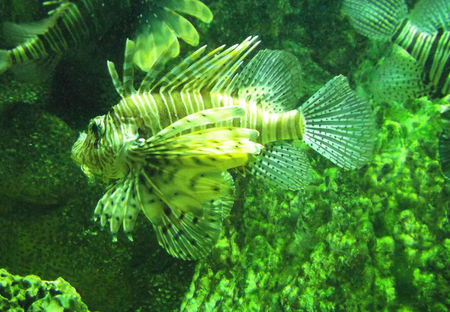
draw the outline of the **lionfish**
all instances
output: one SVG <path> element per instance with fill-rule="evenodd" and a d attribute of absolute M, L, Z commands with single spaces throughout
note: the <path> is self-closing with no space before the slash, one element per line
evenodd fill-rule
<path fill-rule="evenodd" d="M 126 40 L 122 82 L 113 63 L 107 62 L 114 86 L 122 100 L 106 114 L 92 119 L 86 132 L 81 133 L 72 150 L 72 158 L 88 176 L 100 176 L 110 184 L 97 205 L 94 214 L 103 227 L 108 223 L 114 239 L 121 225 L 130 239 L 138 215 L 141 210 L 153 225 L 160 245 L 171 255 L 183 259 L 196 259 L 206 256 L 217 240 L 222 227 L 222 221 L 229 213 L 234 201 L 234 183 L 228 169 L 240 168 L 280 188 L 298 190 L 307 183 L 311 168 L 303 148 L 294 142 L 301 140 L 342 168 L 349 169 L 359 168 L 370 159 L 373 147 L 375 126 L 374 117 L 369 103 L 355 94 L 345 77 L 336 75 L 298 109 L 300 69 L 299 61 L 291 53 L 275 50 L 261 50 L 243 67 L 244 58 L 259 44 L 257 37 L 249 37 L 241 43 L 227 48 L 223 45 L 206 54 L 204 46 L 164 73 L 158 62 L 146 75 L 138 89 L 134 89 L 134 70 L 132 62 L 135 46 L 134 41 Z"/>
<path fill-rule="evenodd" d="M 55 65 L 60 56 L 66 52 L 78 46 L 86 39 L 103 34 L 110 24 L 117 23 L 116 16 L 110 14 L 115 10 L 122 11 L 130 11 L 132 7 L 131 3 L 124 1 L 79 0 L 74 3 L 67 0 L 53 0 L 42 2 L 45 7 L 54 7 L 48 11 L 48 17 L 36 22 L 19 24 L 8 22 L 3 24 L 3 35 L 13 48 L 0 50 L 0 74 L 16 65 L 44 65 L 47 69 L 49 65 Z M 177 37 L 194 46 L 198 45 L 199 36 L 193 25 L 179 13 L 191 15 L 207 23 L 211 22 L 213 15 L 207 6 L 198 0 L 161 0 L 146 13 L 145 24 L 137 36 L 138 48 L 135 55 L 135 63 L 142 69 L 149 68 L 163 51 L 170 48 L 172 58 L 179 54 L 179 44 Z M 147 2 L 139 2 L 140 10 L 145 10 Z"/>
<path fill-rule="evenodd" d="M 387 101 L 391 100 L 400 101 L 425 95 L 442 96 L 449 94 L 450 88 L 450 31 L 450 2 L 446 0 L 421 0 L 409 14 L 404 0 L 343 0 L 343 11 L 349 18 L 352 25 L 362 34 L 373 39 L 385 41 L 390 41 L 395 44 L 392 52 L 374 73 L 370 83 L 370 89 L 379 99 Z"/>

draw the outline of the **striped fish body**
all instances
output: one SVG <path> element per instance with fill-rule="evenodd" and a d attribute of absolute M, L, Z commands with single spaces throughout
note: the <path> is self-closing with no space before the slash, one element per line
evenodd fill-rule
<path fill-rule="evenodd" d="M 134 41 L 127 40 L 121 81 L 113 63 L 107 63 L 115 87 L 122 99 L 105 115 L 94 118 L 72 147 L 72 157 L 88 176 L 99 175 L 111 184 L 93 213 L 103 226 L 109 223 L 114 238 L 121 226 L 128 235 L 133 230 L 137 215 L 142 212 L 153 225 L 159 242 L 171 255 L 184 259 L 197 259 L 206 256 L 220 235 L 222 222 L 229 212 L 234 201 L 234 183 L 228 169 L 240 168 L 282 189 L 299 189 L 307 183 L 310 172 L 309 162 L 303 149 L 290 141 L 302 141 L 342 168 L 351 169 L 361 167 L 371 156 L 374 137 L 374 119 L 370 105 L 351 90 L 345 77 L 338 76 L 329 81 L 298 109 L 298 89 L 300 70 L 297 59 L 285 51 L 260 50 L 241 70 L 244 58 L 257 46 L 256 37 L 249 37 L 240 44 L 226 48 L 222 46 L 206 54 L 203 46 L 167 72 L 161 74 L 159 62 L 147 73 L 138 90 L 134 90 Z"/>
<path fill-rule="evenodd" d="M 377 69 L 371 82 L 374 86 L 371 91 L 385 101 L 394 100 L 402 101 L 410 98 L 431 95 L 439 97 L 450 94 L 450 5 L 448 0 L 420 0 L 409 14 L 405 0 L 343 0 L 343 10 L 346 14 L 357 31 L 370 38 L 386 41 L 390 41 L 395 44 L 393 52 L 386 58 L 385 62 Z M 404 51 L 399 51 L 398 46 Z"/>
<path fill-rule="evenodd" d="M 36 61 L 60 55 L 72 48 L 76 47 L 85 39 L 89 36 L 91 22 L 84 17 L 88 12 L 81 13 L 88 10 L 83 6 L 81 11 L 76 4 L 69 2 L 61 2 L 55 9 L 49 12 L 50 17 L 32 24 L 22 24 L 5 23 L 5 28 L 12 41 L 17 43 L 16 47 L 9 50 L 0 50 L 0 73 L 17 64 L 27 64 Z M 84 1 L 85 4 L 89 4 L 89 1 Z"/>
<path fill-rule="evenodd" d="M 304 120 L 300 111 L 295 109 L 285 112 L 278 113 L 267 109 L 252 100 L 229 95 L 206 92 L 180 92 L 168 93 L 136 93 L 121 100 L 119 104 L 114 107 L 112 113 L 120 120 L 128 120 L 134 122 L 141 133 L 146 137 L 150 137 L 179 119 L 194 113 L 213 108 L 237 106 L 242 108 L 245 112 L 242 117 L 227 121 L 211 124 L 210 127 L 229 126 L 253 129 L 259 132 L 257 142 L 263 144 L 284 140 L 302 140 L 304 128 Z"/>
<path fill-rule="evenodd" d="M 393 43 L 397 44 L 408 52 L 420 65 L 423 70 L 422 75 L 424 84 L 429 87 L 432 94 L 438 96 L 444 96 L 450 93 L 450 32 L 442 29 L 439 29 L 433 33 L 429 33 L 422 31 L 409 20 L 405 19 L 400 25 L 391 40 Z"/>

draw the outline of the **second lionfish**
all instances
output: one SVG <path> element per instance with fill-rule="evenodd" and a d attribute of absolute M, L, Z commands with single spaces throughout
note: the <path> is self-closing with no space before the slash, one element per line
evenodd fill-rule
<path fill-rule="evenodd" d="M 435 96 L 446 96 L 450 91 L 450 0 L 422 0 L 418 2 L 412 11 L 408 14 L 408 9 L 404 0 L 343 0 L 343 10 L 356 30 L 367 37 L 383 41 L 390 41 L 395 44 L 392 52 L 374 73 L 370 85 L 371 91 L 376 95 L 378 99 L 388 101 L 393 100 L 400 101 L 429 94 Z"/>
<path fill-rule="evenodd" d="M 73 49 L 81 44 L 90 37 L 101 37 L 112 24 L 120 23 L 120 17 L 112 12 L 122 12 L 122 16 L 132 15 L 132 11 L 138 7 L 139 14 L 144 20 L 137 37 L 138 48 L 135 54 L 134 63 L 144 70 L 150 68 L 162 52 L 168 50 L 167 56 L 176 57 L 179 53 L 179 45 L 178 38 L 194 46 L 198 45 L 199 36 L 194 26 L 181 13 L 193 16 L 208 24 L 213 18 L 212 13 L 207 6 L 198 0 L 170 0 L 158 1 L 152 5 L 147 1 L 140 2 L 85 0 L 51 0 L 42 2 L 45 7 L 54 7 L 48 11 L 48 17 L 36 22 L 18 24 L 8 22 L 2 24 L 3 31 L 2 38 L 10 45 L 10 49 L 0 49 L 0 74 L 11 68 L 26 66 L 20 73 L 32 78 L 31 64 L 38 70 L 41 66 L 44 70 L 38 73 L 47 73 L 49 65 L 56 65 L 56 62 L 62 54 Z"/>
<path fill-rule="evenodd" d="M 287 52 L 272 50 L 261 50 L 241 69 L 244 59 L 259 43 L 256 37 L 249 37 L 241 43 L 227 48 L 222 46 L 208 53 L 203 46 L 164 74 L 158 63 L 147 74 L 136 91 L 134 87 L 134 70 L 132 62 L 135 49 L 134 42 L 127 40 L 121 81 L 113 63 L 107 63 L 115 87 L 122 99 L 107 114 L 92 119 L 86 132 L 81 133 L 72 150 L 72 157 L 88 176 L 97 175 L 109 182 L 109 187 L 98 203 L 94 213 L 103 226 L 108 223 L 114 238 L 121 226 L 130 238 L 138 213 L 143 212 L 153 225 L 159 242 L 171 255 L 184 259 L 197 259 L 208 254 L 220 234 L 223 219 L 227 216 L 234 202 L 234 182 L 228 170 L 240 167 L 274 185 L 286 189 L 299 189 L 307 183 L 310 166 L 304 151 L 291 141 L 301 140 L 342 168 L 349 169 L 359 168 L 371 158 L 375 130 L 373 113 L 367 101 L 359 97 L 351 90 L 345 77 L 339 76 L 333 78 L 298 108 L 298 90 L 300 67 L 296 58 Z"/>

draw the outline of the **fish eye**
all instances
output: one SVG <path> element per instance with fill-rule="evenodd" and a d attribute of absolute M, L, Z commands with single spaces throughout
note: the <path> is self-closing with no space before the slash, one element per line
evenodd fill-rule
<path fill-rule="evenodd" d="M 92 123 L 91 128 L 91 132 L 96 136 L 98 136 L 98 127 L 96 123 L 94 123 L 96 122 Z"/>
<path fill-rule="evenodd" d="M 92 120 L 89 125 L 88 128 L 91 133 L 97 138 L 102 134 L 102 129 L 101 125 L 94 120 Z"/>

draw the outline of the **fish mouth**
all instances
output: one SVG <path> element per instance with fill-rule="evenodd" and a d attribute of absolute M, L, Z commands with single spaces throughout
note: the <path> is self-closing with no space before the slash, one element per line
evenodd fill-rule
<path fill-rule="evenodd" d="M 86 160 L 86 147 L 85 143 L 87 136 L 86 132 L 81 132 L 77 140 L 73 145 L 71 153 L 71 157 L 74 161 L 80 167 L 83 172 L 89 179 L 93 179 L 94 175 L 93 171 L 91 169 L 87 163 Z"/>
<path fill-rule="evenodd" d="M 83 150 L 83 146 L 86 139 L 87 135 L 85 132 L 81 132 L 77 140 L 73 145 L 71 153 L 71 156 L 74 161 L 77 165 L 82 166 L 83 164 L 83 156 L 82 158 Z"/>

